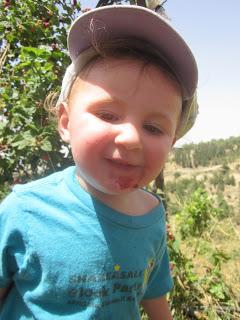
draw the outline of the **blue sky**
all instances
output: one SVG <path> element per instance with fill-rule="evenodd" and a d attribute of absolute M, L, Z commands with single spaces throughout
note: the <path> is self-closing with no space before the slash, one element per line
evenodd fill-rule
<path fill-rule="evenodd" d="M 200 111 L 195 126 L 180 142 L 183 143 L 206 141 L 213 139 L 224 138 L 234 135 L 240 135 L 240 0 L 221 1 L 217 0 L 201 0 L 197 1 L 187 0 L 168 0 L 165 6 L 167 13 L 171 19 L 171 23 L 182 35 L 191 48 L 197 60 L 199 72 L 198 96 Z"/>
<path fill-rule="evenodd" d="M 240 0 L 230 0 L 226 1 L 212 0 L 168 0 L 164 6 L 168 15 L 171 20 L 170 22 L 183 37 L 192 49 L 198 64 L 199 70 L 198 99 L 200 108 L 198 117 L 195 125 L 186 136 L 179 141 L 179 144 L 194 142 L 207 141 L 213 139 L 226 138 L 240 135 Z M 98 1 L 90 0 L 81 1 L 82 7 L 94 7 Z"/>

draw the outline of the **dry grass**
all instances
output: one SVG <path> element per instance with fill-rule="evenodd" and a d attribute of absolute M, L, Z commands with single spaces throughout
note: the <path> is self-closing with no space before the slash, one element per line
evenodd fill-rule
<path fill-rule="evenodd" d="M 230 287 L 237 301 L 240 301 L 240 217 L 240 160 L 228 165 L 230 169 L 230 174 L 233 175 L 236 182 L 236 186 L 225 186 L 224 197 L 228 204 L 233 206 L 232 217 L 227 217 L 221 220 L 213 218 L 209 229 L 204 234 L 202 239 L 190 239 L 190 242 L 186 241 L 181 244 L 181 249 L 185 255 L 193 261 L 195 272 L 201 277 L 207 276 L 208 270 L 211 266 L 211 262 L 209 260 L 209 253 L 214 250 L 218 250 L 224 253 L 229 258 L 225 261 L 223 261 L 221 266 L 222 274 L 226 284 Z M 175 178 L 173 174 L 177 172 L 181 174 L 178 179 L 185 178 L 191 179 L 195 177 L 198 180 L 202 180 L 205 182 L 206 188 L 212 196 L 215 192 L 214 187 L 210 185 L 209 180 L 213 173 L 221 169 L 221 165 L 211 167 L 185 168 L 178 167 L 174 162 L 169 161 L 166 166 L 164 174 L 165 178 L 165 181 L 173 181 Z M 170 221 L 173 231 L 177 232 L 177 225 L 174 216 L 170 216 Z"/>

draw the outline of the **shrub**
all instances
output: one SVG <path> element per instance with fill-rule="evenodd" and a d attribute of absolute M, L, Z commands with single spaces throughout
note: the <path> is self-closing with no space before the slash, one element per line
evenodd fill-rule
<path fill-rule="evenodd" d="M 230 175 L 230 169 L 227 165 L 223 165 L 221 169 L 213 174 L 213 175 L 210 179 L 210 183 L 214 185 L 215 189 L 216 187 L 218 191 L 224 191 L 225 187 L 225 185 L 230 185 L 235 186 L 236 184 L 235 179 L 233 175 Z"/>
<path fill-rule="evenodd" d="M 189 236 L 201 236 L 201 235 L 208 225 L 212 215 L 215 215 L 216 210 L 213 206 L 212 199 L 210 199 L 206 191 L 202 188 L 198 188 L 192 195 L 188 201 L 185 204 L 181 211 L 177 215 L 178 220 L 179 224 L 179 228 L 181 235 L 183 239 Z"/>
<path fill-rule="evenodd" d="M 73 19 L 80 9 L 80 4 L 73 5 L 71 1 L 52 0 L 36 1 L 30 0 L 20 1 L 13 0 L 0 2 L 0 115 L 0 182 L 1 186 L 0 197 L 4 197 L 7 189 L 16 182 L 20 183 L 41 177 L 66 166 L 72 163 L 70 158 L 64 158 L 60 152 L 62 145 L 57 134 L 55 122 L 51 120 L 43 107 L 45 98 L 49 92 L 59 89 L 61 79 L 70 60 L 65 51 L 67 30 Z"/>
<path fill-rule="evenodd" d="M 232 216 L 234 211 L 233 207 L 228 204 L 224 197 L 222 193 L 218 192 L 217 194 L 216 201 L 216 214 L 217 218 L 225 218 L 229 216 Z"/>
<path fill-rule="evenodd" d="M 184 199 L 190 195 L 188 194 L 191 194 L 193 190 L 195 190 L 199 188 L 204 188 L 204 183 L 205 182 L 196 180 L 196 178 L 190 178 L 192 179 L 184 178 L 176 180 L 167 182 L 165 186 L 165 192 L 166 194 L 170 193 L 174 194 L 178 197 L 183 201 L 186 200 Z"/>
<path fill-rule="evenodd" d="M 174 178 L 176 179 L 180 177 L 181 175 L 181 173 L 177 171 L 177 172 L 174 173 Z"/>

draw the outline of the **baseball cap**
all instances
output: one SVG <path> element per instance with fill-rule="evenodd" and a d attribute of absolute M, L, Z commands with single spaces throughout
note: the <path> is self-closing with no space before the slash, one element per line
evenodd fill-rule
<path fill-rule="evenodd" d="M 179 134 L 181 136 L 192 127 L 197 114 L 198 106 L 196 99 L 196 92 L 198 77 L 198 71 L 195 59 L 191 50 L 184 40 L 163 16 L 150 9 L 144 7 L 133 5 L 109 5 L 90 10 L 84 13 L 74 21 L 70 28 L 67 41 L 69 54 L 72 61 L 71 65 L 67 69 L 62 83 L 62 87 L 58 102 L 64 101 L 69 93 L 73 80 L 82 68 L 97 55 L 94 45 L 96 43 L 101 43 L 121 38 L 136 38 L 148 43 L 155 47 L 159 54 L 167 63 L 175 75 L 181 86 L 185 105 L 183 116 L 185 123 L 185 129 Z"/>

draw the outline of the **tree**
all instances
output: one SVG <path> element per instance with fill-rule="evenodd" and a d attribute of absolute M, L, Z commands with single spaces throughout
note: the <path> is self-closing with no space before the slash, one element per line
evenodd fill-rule
<path fill-rule="evenodd" d="M 22 182 L 44 175 L 68 164 L 71 159 L 62 157 L 61 144 L 57 135 L 55 123 L 43 108 L 46 95 L 51 91 L 58 89 L 65 69 L 70 60 L 66 53 L 66 43 L 67 29 L 76 15 L 80 10 L 80 5 L 75 1 L 48 0 L 38 1 L 28 0 L 24 1 L 6 0 L 0 4 L 0 68 L 1 75 L 0 85 L 0 184 L 5 186 L 4 190 L 8 192 L 8 186 L 17 182 Z"/>

